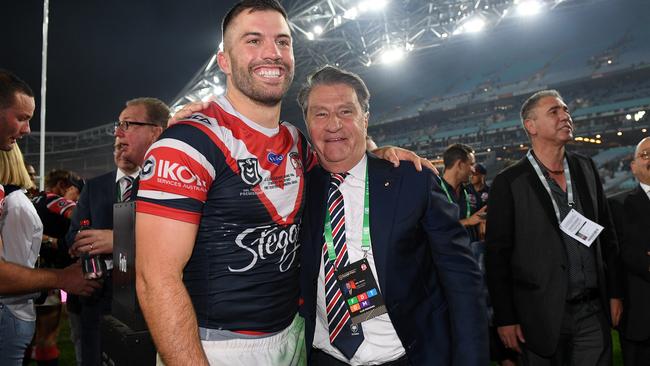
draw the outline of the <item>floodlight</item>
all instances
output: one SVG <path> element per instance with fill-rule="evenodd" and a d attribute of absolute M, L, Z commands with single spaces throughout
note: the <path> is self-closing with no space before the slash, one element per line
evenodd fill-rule
<path fill-rule="evenodd" d="M 617 134 L 618 136 L 622 136 L 624 134 L 620 131 L 618 131 Z"/>
<path fill-rule="evenodd" d="M 598 133 L 596 136 L 597 139 L 600 139 L 601 137 L 600 133 L 599 135 Z"/>
<path fill-rule="evenodd" d="M 323 33 L 323 29 L 320 25 L 316 25 L 315 27 L 314 25 L 313 32 L 315 35 L 319 35 Z"/>
<path fill-rule="evenodd" d="M 628 114 L 624 117 L 628 120 L 631 120 L 632 119 L 632 115 L 630 114 Z"/>
<path fill-rule="evenodd" d="M 461 33 L 464 32 L 473 33 L 480 32 L 486 26 L 485 22 L 482 18 L 478 17 L 473 17 L 464 23 L 461 28 Z"/>
<path fill-rule="evenodd" d="M 388 64 L 396 62 L 401 60 L 404 56 L 404 52 L 401 48 L 397 47 L 385 49 L 381 56 L 382 60 L 383 63 Z"/>
<path fill-rule="evenodd" d="M 517 13 L 521 16 L 529 16 L 534 15 L 540 12 L 542 6 L 540 2 L 536 0 L 524 0 L 517 5 Z"/>
<path fill-rule="evenodd" d="M 306 32 L 305 34 L 308 40 L 314 40 L 315 38 L 314 34 L 311 32 Z"/>
<path fill-rule="evenodd" d="M 343 17 L 347 19 L 352 20 L 356 19 L 358 15 L 358 11 L 357 7 L 352 7 L 344 12 Z"/>
<path fill-rule="evenodd" d="M 644 127 L 641 131 L 644 133 L 648 132 L 647 131 L 646 127 L 645 129 Z"/>
<path fill-rule="evenodd" d="M 441 38 L 443 38 L 443 39 L 448 37 L 449 35 L 449 34 L 445 32 L 441 34 Z"/>

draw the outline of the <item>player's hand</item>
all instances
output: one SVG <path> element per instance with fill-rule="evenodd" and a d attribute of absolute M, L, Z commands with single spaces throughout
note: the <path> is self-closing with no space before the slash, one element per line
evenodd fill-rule
<path fill-rule="evenodd" d="M 614 328 L 618 326 L 620 322 L 621 316 L 623 312 L 623 303 L 621 299 L 612 298 L 611 300 L 610 298 L 610 307 L 611 313 L 612 325 Z"/>
<path fill-rule="evenodd" d="M 83 230 L 78 233 L 72 246 L 69 251 L 72 256 L 78 256 L 82 253 L 87 253 L 91 255 L 100 254 L 109 254 L 113 252 L 113 230 L 101 230 L 91 229 L 89 230 Z"/>
<path fill-rule="evenodd" d="M 180 121 L 189 117 L 193 114 L 197 112 L 205 109 L 209 107 L 210 102 L 194 102 L 185 105 L 171 117 L 168 121 L 168 127 Z"/>
<path fill-rule="evenodd" d="M 483 207 L 468 218 L 461 220 L 461 223 L 465 226 L 474 226 L 479 224 L 485 221 L 485 219 L 483 216 L 487 210 L 487 206 L 483 206 Z"/>
<path fill-rule="evenodd" d="M 58 287 L 68 293 L 77 295 L 88 296 L 92 294 L 97 289 L 101 287 L 101 283 L 95 280 L 86 280 L 83 275 L 80 263 L 77 262 L 63 269 L 54 270 L 57 276 L 59 285 Z"/>
<path fill-rule="evenodd" d="M 432 163 L 427 159 L 420 157 L 412 151 L 397 147 L 391 146 L 384 146 L 372 151 L 372 153 L 385 160 L 392 162 L 395 167 L 399 166 L 401 160 L 411 161 L 414 165 L 417 171 L 421 171 L 423 166 L 431 170 L 437 175 L 439 175 L 438 171 Z"/>
<path fill-rule="evenodd" d="M 515 325 L 502 326 L 497 328 L 497 331 L 502 342 L 506 348 L 515 350 L 516 352 L 520 353 L 522 352 L 519 343 L 525 343 L 525 340 L 519 324 L 513 324 Z"/>

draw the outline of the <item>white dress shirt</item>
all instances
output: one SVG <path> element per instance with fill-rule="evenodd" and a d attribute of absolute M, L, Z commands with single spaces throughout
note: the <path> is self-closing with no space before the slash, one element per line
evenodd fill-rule
<path fill-rule="evenodd" d="M 313 346 L 342 361 L 355 365 L 369 365 L 385 363 L 399 358 L 406 354 L 387 313 L 362 323 L 364 340 L 351 360 L 347 360 L 343 354 L 330 343 L 325 300 L 325 291 L 324 286 L 325 280 L 323 258 L 322 254 L 319 277 L 317 287 L 317 315 Z M 348 172 L 350 173 L 339 187 L 344 199 L 345 227 L 348 252 L 350 264 L 363 259 L 364 253 L 361 246 L 362 242 L 363 212 L 367 159 L 365 155 L 363 159 L 353 168 Z M 366 258 L 378 285 L 377 272 L 375 266 L 372 248 L 368 252 Z"/>
<path fill-rule="evenodd" d="M 43 225 L 32 202 L 27 197 L 24 190 L 17 190 L 12 192 L 5 197 L 4 211 L 0 219 L 0 231 L 3 243 L 2 256 L 6 261 L 22 265 L 33 269 L 39 255 L 43 231 Z M 32 298 L 38 294 L 33 295 L 11 296 L 0 297 L 0 302 L 6 305 L 14 316 L 24 321 L 35 321 L 36 316 Z"/>
<path fill-rule="evenodd" d="M 122 193 L 126 187 L 126 180 L 121 179 L 127 175 L 122 171 L 118 167 L 116 175 L 116 180 L 114 181 L 119 184 L 118 201 L 121 197 Z M 128 175 L 135 180 L 139 175 L 140 169 L 139 167 L 136 172 Z"/>

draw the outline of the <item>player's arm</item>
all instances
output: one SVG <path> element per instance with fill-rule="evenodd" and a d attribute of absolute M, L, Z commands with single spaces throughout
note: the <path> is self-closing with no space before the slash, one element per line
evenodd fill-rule
<path fill-rule="evenodd" d="M 197 319 L 188 293 L 182 281 L 182 272 L 192 252 L 199 225 L 143 213 L 136 213 L 136 286 L 139 302 L 158 351 L 166 366 L 183 365 L 209 365 L 202 347 L 199 336 Z"/>

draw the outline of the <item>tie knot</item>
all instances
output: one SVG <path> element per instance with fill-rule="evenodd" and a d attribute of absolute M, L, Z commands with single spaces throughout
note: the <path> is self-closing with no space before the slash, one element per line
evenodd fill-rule
<path fill-rule="evenodd" d="M 125 176 L 121 178 L 123 182 L 127 183 L 129 185 L 133 183 L 134 182 L 134 178 L 130 176 Z"/>
<path fill-rule="evenodd" d="M 336 187 L 337 188 L 339 187 L 341 183 L 345 180 L 346 176 L 350 174 L 346 172 L 347 173 L 332 173 L 330 183 Z"/>

